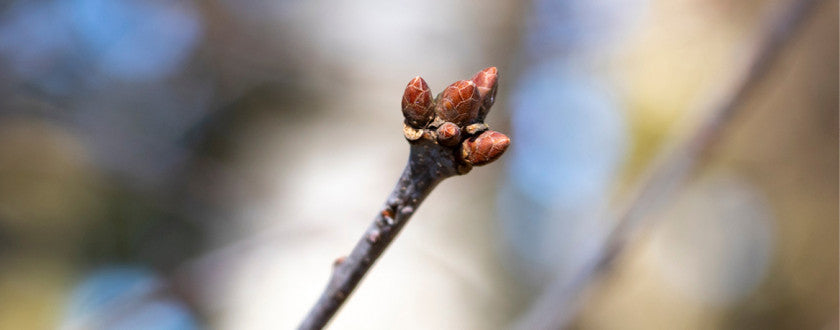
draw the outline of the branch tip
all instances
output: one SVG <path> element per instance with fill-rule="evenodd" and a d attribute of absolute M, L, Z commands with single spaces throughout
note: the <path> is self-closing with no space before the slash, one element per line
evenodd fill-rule
<path fill-rule="evenodd" d="M 410 146 L 408 163 L 387 201 L 384 208 L 360 239 L 349 256 L 336 259 L 331 279 L 318 301 L 298 329 L 321 329 L 328 323 L 379 257 L 389 245 L 422 202 L 438 183 L 449 177 L 468 173 L 474 165 L 484 165 L 498 159 L 511 141 L 501 133 L 489 131 L 483 121 L 495 95 L 497 74 L 495 66 L 480 71 L 472 80 L 461 80 L 450 85 L 433 100 L 427 83 L 419 76 L 412 79 L 405 88 L 401 106 L 404 117 L 403 133 Z"/>

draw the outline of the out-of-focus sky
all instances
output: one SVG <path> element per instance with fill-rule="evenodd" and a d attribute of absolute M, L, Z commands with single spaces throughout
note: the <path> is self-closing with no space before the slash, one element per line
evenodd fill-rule
<path fill-rule="evenodd" d="M 655 0 L 409 1 L 54 0 L 32 1 L 12 0 L 0 4 L 0 329 L 261 329 L 295 327 L 320 294 L 335 258 L 348 253 L 393 186 L 407 158 L 399 101 L 407 81 L 420 74 L 436 93 L 488 66 L 499 67 L 500 88 L 487 124 L 511 137 L 511 148 L 498 162 L 446 181 L 436 188 L 330 325 L 336 329 L 504 329 L 513 324 L 550 281 L 570 279 L 600 245 L 622 205 L 658 153 L 690 133 L 744 67 L 767 19 L 781 13 L 790 1 Z M 587 293 L 572 327 L 600 329 L 837 328 L 838 304 L 838 2 L 822 1 L 692 179 L 657 216 L 659 225 L 646 232 L 603 281 Z"/>

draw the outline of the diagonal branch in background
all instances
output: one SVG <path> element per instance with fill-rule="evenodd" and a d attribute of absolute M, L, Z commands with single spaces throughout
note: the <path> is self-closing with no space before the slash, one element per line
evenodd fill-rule
<path fill-rule="evenodd" d="M 298 329 L 321 329 L 328 323 L 379 257 L 390 244 L 418 207 L 438 183 L 451 176 L 466 174 L 474 166 L 485 165 L 499 158 L 509 145 L 510 139 L 503 134 L 489 130 L 483 121 L 494 101 L 497 88 L 497 69 L 493 67 L 480 71 L 470 80 L 463 80 L 452 84 L 433 100 L 430 89 L 422 78 L 418 77 L 411 80 L 405 90 L 402 102 L 402 110 L 405 118 L 404 134 L 410 145 L 410 155 L 404 171 L 382 209 L 362 236 L 349 256 L 337 259 L 329 282 L 321 296 L 300 325 Z"/>
<path fill-rule="evenodd" d="M 669 202 L 688 178 L 701 164 L 704 157 L 715 145 L 749 96 L 756 88 L 779 57 L 782 50 L 819 2 L 819 0 L 803 0 L 793 2 L 779 17 L 770 22 L 762 39 L 747 68 L 732 85 L 731 93 L 725 95 L 709 109 L 710 117 L 686 140 L 676 146 L 654 166 L 636 194 L 601 248 L 587 264 L 569 281 L 556 281 L 549 286 L 517 324 L 518 329 L 558 329 L 564 327 L 577 313 L 583 291 L 607 273 L 612 267 L 616 259 L 637 236 L 644 229 L 653 225 L 657 218 L 650 216 Z"/>

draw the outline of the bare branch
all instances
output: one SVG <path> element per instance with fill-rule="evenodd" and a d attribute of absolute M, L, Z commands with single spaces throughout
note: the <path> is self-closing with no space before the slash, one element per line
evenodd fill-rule
<path fill-rule="evenodd" d="M 626 210 L 619 218 L 618 223 L 607 238 L 601 249 L 571 281 L 554 281 L 518 323 L 518 329 L 559 329 L 566 325 L 577 312 L 581 293 L 611 269 L 617 257 L 642 230 L 653 225 L 656 218 L 650 215 L 669 202 L 687 179 L 701 164 L 701 160 L 714 146 L 740 109 L 747 98 L 756 88 L 778 58 L 783 48 L 817 5 L 820 0 L 803 0 L 792 3 L 788 9 L 770 23 L 748 67 L 732 86 L 732 93 L 726 95 L 709 109 L 710 117 L 686 140 L 676 146 L 654 166 Z"/>

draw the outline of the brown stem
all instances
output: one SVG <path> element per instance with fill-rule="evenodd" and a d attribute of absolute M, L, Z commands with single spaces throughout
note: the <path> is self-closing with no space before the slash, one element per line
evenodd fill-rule
<path fill-rule="evenodd" d="M 581 293 L 593 283 L 609 271 L 618 256 L 641 230 L 652 225 L 655 219 L 649 216 L 668 202 L 693 172 L 701 165 L 704 155 L 708 154 L 749 96 L 763 79 L 777 59 L 783 48 L 792 38 L 796 30 L 814 10 L 819 0 L 797 0 L 770 25 L 749 65 L 733 86 L 732 93 L 726 95 L 710 109 L 710 116 L 689 138 L 678 145 L 655 166 L 651 170 L 627 209 L 621 215 L 616 226 L 611 232 L 602 248 L 570 282 L 556 281 L 549 286 L 517 325 L 521 329 L 558 329 L 567 324 L 577 311 Z"/>
<path fill-rule="evenodd" d="M 408 163 L 394 189 L 388 198 L 383 209 L 377 215 L 348 257 L 337 260 L 328 284 L 318 301 L 301 324 L 298 329 L 321 329 L 327 324 L 346 300 L 374 263 L 389 245 L 416 210 L 420 203 L 426 198 L 436 185 L 444 179 L 457 174 L 458 166 L 452 151 L 426 139 L 420 139 L 412 143 Z"/>

